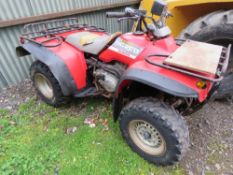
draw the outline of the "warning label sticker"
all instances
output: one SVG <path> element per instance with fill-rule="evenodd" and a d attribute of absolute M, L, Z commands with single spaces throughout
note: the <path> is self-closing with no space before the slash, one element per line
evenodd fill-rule
<path fill-rule="evenodd" d="M 119 52 L 122 54 L 131 58 L 134 59 L 141 53 L 144 48 L 137 46 L 134 44 L 126 41 L 120 38 L 118 38 L 109 48 L 109 49 L 114 51 Z"/>

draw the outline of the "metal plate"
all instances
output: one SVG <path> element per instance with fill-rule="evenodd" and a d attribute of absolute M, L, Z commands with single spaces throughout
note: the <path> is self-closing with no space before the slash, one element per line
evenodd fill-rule
<path fill-rule="evenodd" d="M 199 72 L 212 74 L 216 74 L 217 69 L 221 54 L 223 47 L 221 46 L 210 44 L 194 41 L 188 40 L 166 59 L 164 62 L 166 64 L 177 67 Z"/>

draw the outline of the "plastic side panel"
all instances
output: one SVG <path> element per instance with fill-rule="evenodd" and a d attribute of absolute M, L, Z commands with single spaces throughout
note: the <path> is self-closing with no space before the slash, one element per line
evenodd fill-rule
<path fill-rule="evenodd" d="M 144 35 L 138 36 L 131 33 L 121 35 L 120 39 L 124 41 L 130 45 L 131 46 L 141 49 L 141 50 L 136 58 L 134 58 L 130 57 L 127 50 L 126 51 L 121 49 L 119 50 L 114 50 L 110 49 L 114 44 L 110 47 L 103 51 L 100 55 L 100 59 L 105 62 L 110 62 L 114 60 L 121 62 L 125 64 L 130 65 L 138 61 L 139 60 L 144 59 L 144 57 L 150 54 L 163 54 L 168 55 L 173 52 L 177 47 L 176 43 L 173 38 L 172 36 L 159 40 L 155 41 L 157 42 L 152 42 Z"/>
<path fill-rule="evenodd" d="M 121 54 L 121 53 L 108 49 L 104 50 L 100 55 L 100 59 L 105 62 L 110 62 L 114 60 L 116 60 L 123 63 L 128 65 L 134 62 L 133 61 L 133 60 L 126 56 Z"/>
<path fill-rule="evenodd" d="M 62 59 L 68 68 L 71 75 L 75 82 L 78 89 L 79 90 L 85 87 L 86 85 L 86 71 L 87 67 L 85 59 L 83 53 L 77 49 L 73 47 L 67 43 L 63 42 L 63 44 L 57 47 L 51 48 L 48 49 L 51 50 L 51 51 Z"/>
<path fill-rule="evenodd" d="M 128 65 L 131 64 L 136 61 L 146 47 L 146 46 L 150 44 L 150 42 L 146 37 L 145 35 L 137 36 L 131 33 L 126 33 L 117 38 L 111 46 L 105 50 L 100 54 L 100 59 L 105 62 L 110 62 L 114 60 L 116 60 L 123 63 Z M 134 49 L 132 48 L 140 49 L 142 49 L 141 50 L 136 58 L 134 58 L 130 57 L 130 54 L 129 49 Z M 116 50 L 110 49 L 112 48 L 116 48 L 116 45 L 114 45 L 118 42 L 119 43 L 125 43 L 125 48 L 123 47 L 121 47 Z M 127 50 L 127 45 L 128 47 L 129 48 Z"/>

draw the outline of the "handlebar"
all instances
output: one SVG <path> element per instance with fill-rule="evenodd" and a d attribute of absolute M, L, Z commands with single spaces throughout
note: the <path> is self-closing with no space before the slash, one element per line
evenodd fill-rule
<path fill-rule="evenodd" d="M 106 15 L 106 17 L 111 18 L 119 18 L 126 17 L 127 16 L 126 12 L 107 12 Z"/>
<path fill-rule="evenodd" d="M 136 9 L 130 7 L 126 7 L 124 11 L 122 12 L 108 12 L 106 13 L 106 17 L 111 18 L 118 18 L 118 22 L 124 20 L 136 20 L 138 21 L 136 30 L 141 31 L 145 33 L 151 34 L 153 36 L 159 38 L 170 35 L 170 31 L 168 27 L 166 29 L 166 18 L 169 17 L 169 14 L 167 10 L 162 14 L 160 15 L 158 20 L 156 20 L 152 17 L 154 16 L 147 16 L 146 13 L 148 13 L 144 10 Z M 150 27 L 148 21 L 147 23 L 146 19 L 151 19 L 153 27 L 153 28 Z M 162 29 L 162 33 L 161 31 Z"/>
<path fill-rule="evenodd" d="M 131 17 L 140 17 L 146 15 L 146 11 L 145 10 L 141 10 L 130 8 L 132 7 L 129 7 L 125 8 L 124 12 L 108 12 L 106 13 L 106 17 L 112 18 L 116 18 Z"/>

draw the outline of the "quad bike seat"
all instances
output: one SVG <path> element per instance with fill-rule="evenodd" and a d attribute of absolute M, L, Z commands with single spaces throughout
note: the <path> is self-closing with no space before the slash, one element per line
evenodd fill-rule
<path fill-rule="evenodd" d="M 94 55 L 98 55 L 107 45 L 113 41 L 120 35 L 121 35 L 121 32 L 117 32 L 111 35 L 106 34 L 104 35 L 99 35 L 94 33 L 88 32 L 78 32 L 80 33 L 75 33 L 70 35 L 66 38 L 66 42 L 72 45 L 82 51 L 86 53 L 89 53 Z"/>

